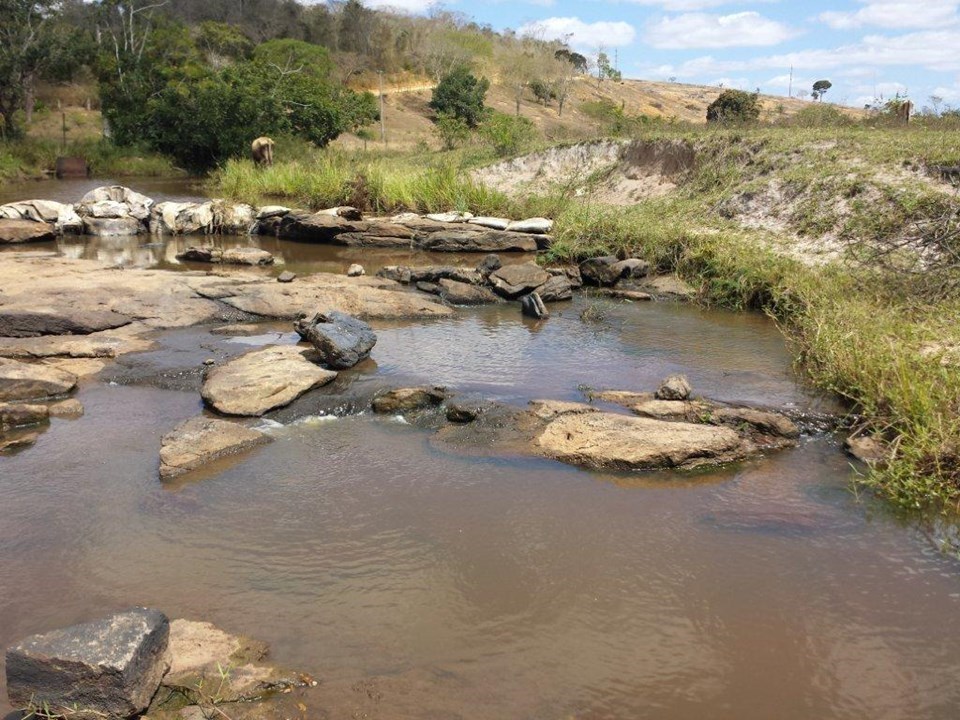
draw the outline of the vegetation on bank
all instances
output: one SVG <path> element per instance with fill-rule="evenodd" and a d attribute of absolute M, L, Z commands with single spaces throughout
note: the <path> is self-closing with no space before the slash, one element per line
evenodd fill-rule
<path fill-rule="evenodd" d="M 246 162 L 229 162 L 215 180 L 229 197 L 257 201 L 274 196 L 294 205 L 317 207 L 351 203 L 378 212 L 460 209 L 518 217 L 544 214 L 555 218 L 555 241 L 548 260 L 571 261 L 598 254 L 621 253 L 645 257 L 662 271 L 674 271 L 702 288 L 704 301 L 729 307 L 759 309 L 775 317 L 795 346 L 800 365 L 818 385 L 850 400 L 859 430 L 879 434 L 890 444 L 892 460 L 863 479 L 878 492 L 907 507 L 960 505 L 960 349 L 960 266 L 930 257 L 922 272 L 912 263 L 913 249 L 926 235 L 948 239 L 959 234 L 955 193 L 935 176 L 934 167 L 960 164 L 960 149 L 949 131 L 804 123 L 802 118 L 790 127 L 687 128 L 674 125 L 646 126 L 640 137 L 647 142 L 688 143 L 696 149 L 696 165 L 681 176 L 675 191 L 622 208 L 603 204 L 582 188 L 559 184 L 547 191 L 514 199 L 471 181 L 470 171 L 498 156 L 488 144 L 475 144 L 452 152 L 408 154 L 321 152 L 259 172 Z M 825 241 L 833 252 L 812 260 L 796 249 Z M 767 226 L 743 227 L 757 201 Z M 955 253 L 956 246 L 940 245 L 941 259 Z M 599 185 L 613 168 L 590 176 Z"/>
<path fill-rule="evenodd" d="M 0 142 L 0 181 L 11 181 L 19 179 L 38 179 L 49 175 L 55 166 L 57 157 L 62 155 L 85 157 L 92 175 L 98 177 L 132 177 L 169 176 L 185 172 L 176 168 L 171 159 L 139 146 L 120 147 L 108 141 L 92 139 L 69 141 L 64 149 L 59 141 L 49 138 L 30 138 L 11 142 Z"/>

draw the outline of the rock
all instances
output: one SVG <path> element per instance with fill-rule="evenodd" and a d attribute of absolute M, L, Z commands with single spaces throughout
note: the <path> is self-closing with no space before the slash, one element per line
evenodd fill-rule
<path fill-rule="evenodd" d="M 83 208 L 84 215 L 95 218 L 111 219 L 127 217 L 130 213 L 127 205 L 123 203 L 109 200 L 104 200 L 99 202 L 87 204 Z"/>
<path fill-rule="evenodd" d="M 473 422 L 485 411 L 492 407 L 493 403 L 487 400 L 480 398 L 459 398 L 447 402 L 446 409 L 446 417 L 448 421 L 453 423 L 462 424 Z"/>
<path fill-rule="evenodd" d="M 21 400 L 29 400 L 66 394 L 76 387 L 77 377 L 71 373 L 44 365 L 23 363 L 16 360 L 0 358 L 0 401 Z"/>
<path fill-rule="evenodd" d="M 473 219 L 472 213 L 467 212 L 451 211 L 453 212 L 428 214 L 425 217 L 429 220 L 444 223 L 463 223 Z"/>
<path fill-rule="evenodd" d="M 282 283 L 290 283 L 294 281 L 297 276 L 295 273 L 288 271 L 283 271 L 277 278 L 277 282 Z"/>
<path fill-rule="evenodd" d="M 150 216 L 150 209 L 153 204 L 153 200 L 128 188 L 121 186 L 104 186 L 90 191 L 81 198 L 79 205 L 81 215 L 85 215 L 84 208 L 101 203 L 107 202 L 120 203 L 126 206 L 124 215 L 128 215 L 140 221 L 147 221 Z"/>
<path fill-rule="evenodd" d="M 642 259 L 630 258 L 614 263 L 612 267 L 612 271 L 616 272 L 620 278 L 641 278 L 646 276 L 649 272 L 650 264 Z"/>
<path fill-rule="evenodd" d="M 616 269 L 617 259 L 615 256 L 603 256 L 589 259 L 582 262 L 579 267 L 583 282 L 586 285 L 597 286 L 602 287 L 614 285 L 620 279 L 619 270 Z"/>
<path fill-rule="evenodd" d="M 506 228 L 507 231 L 531 234 L 548 234 L 552 231 L 553 225 L 553 221 L 545 218 L 531 218 L 529 219 L 510 222 Z"/>
<path fill-rule="evenodd" d="M 446 389 L 441 387 L 416 387 L 412 388 L 403 388 L 391 390 L 375 398 L 372 403 L 373 411 L 379 414 L 395 414 L 439 406 L 448 396 Z"/>
<path fill-rule="evenodd" d="M 583 286 L 583 281 L 581 272 L 579 266 L 574 265 L 570 266 L 566 266 L 560 269 L 570 282 L 573 288 L 579 288 Z"/>
<path fill-rule="evenodd" d="M 39 438 L 39 433 L 21 433 L 12 437 L 8 437 L 0 434 L 0 454 L 14 451 L 29 447 L 35 444 Z"/>
<path fill-rule="evenodd" d="M 361 211 L 354 207 L 350 206 L 339 206 L 318 211 L 318 214 L 327 215 L 343 218 L 347 220 L 362 220 L 363 218 Z"/>
<path fill-rule="evenodd" d="M 233 422 L 203 417 L 198 417 L 183 422 L 172 431 L 164 435 L 161 442 L 159 475 L 163 479 L 169 479 L 188 472 L 224 455 L 235 454 L 270 441 L 269 435 Z"/>
<path fill-rule="evenodd" d="M 568 415 L 572 414 L 577 415 L 598 412 L 597 408 L 591 405 L 583 403 L 575 402 L 552 400 L 534 400 L 529 402 L 530 412 L 537 418 L 541 420 L 552 420 L 563 415 Z"/>
<path fill-rule="evenodd" d="M 60 313 L 21 311 L 12 310 L 8 311 L 0 310 L 0 336 L 17 338 L 36 337 L 51 335 L 84 335 L 125 326 L 131 323 L 132 319 L 123 315 L 109 311 L 85 310 L 66 307 Z"/>
<path fill-rule="evenodd" d="M 213 224 L 213 232 L 226 235 L 249 235 L 257 228 L 256 212 L 252 206 L 242 203 L 231 203 L 221 200 L 213 200 L 212 205 L 214 219 Z"/>
<path fill-rule="evenodd" d="M 50 412 L 45 405 L 0 403 L 0 431 L 6 431 L 18 427 L 38 424 L 45 421 L 49 418 Z"/>
<path fill-rule="evenodd" d="M 256 215 L 256 219 L 261 220 L 269 218 L 282 216 L 290 213 L 291 209 L 285 206 L 273 205 L 268 206 L 264 206 L 259 209 Z"/>
<path fill-rule="evenodd" d="M 78 400 L 70 398 L 50 405 L 48 411 L 50 417 L 61 418 L 78 418 L 83 416 L 84 412 L 84 407 Z"/>
<path fill-rule="evenodd" d="M 439 284 L 426 281 L 419 281 L 415 283 L 416 288 L 422 292 L 435 295 L 439 295 L 441 292 L 441 288 Z"/>
<path fill-rule="evenodd" d="M 549 313 L 539 295 L 535 292 L 522 296 L 521 303 L 521 308 L 522 314 L 535 319 L 542 319 L 548 317 Z"/>
<path fill-rule="evenodd" d="M 77 717 L 130 717 L 146 709 L 170 665 L 168 648 L 169 622 L 160 611 L 138 608 L 100 620 L 29 637 L 6 651 L 7 691 L 11 704 L 21 708 L 31 705 L 35 707 L 49 706 L 56 713 L 77 707 Z"/>
<path fill-rule="evenodd" d="M 103 237 L 127 236 L 140 234 L 144 229 L 141 221 L 134 217 L 129 216 L 120 218 L 107 218 L 83 217 L 84 234 Z"/>
<path fill-rule="evenodd" d="M 345 233 L 365 233 L 369 228 L 369 223 L 362 221 L 353 221 L 334 215 L 321 213 L 307 214 L 308 215 L 291 213 L 284 216 L 278 230 L 278 236 L 284 239 L 290 239 L 311 242 L 328 243 L 336 241 L 338 236 Z"/>
<path fill-rule="evenodd" d="M 571 283 L 565 275 L 551 275 L 547 282 L 537 288 L 536 292 L 540 297 L 543 302 L 554 302 L 571 300 L 573 296 Z"/>
<path fill-rule="evenodd" d="M 720 407 L 713 410 L 710 414 L 710 421 L 715 424 L 723 424 L 738 427 L 745 425 L 749 425 L 761 434 L 789 439 L 797 439 L 800 435 L 800 430 L 794 422 L 785 416 L 778 413 L 751 408 L 729 407 Z"/>
<path fill-rule="evenodd" d="M 548 456 L 566 463 L 592 468 L 627 470 L 668 467 L 693 467 L 704 464 L 728 462 L 744 458 L 750 449 L 731 428 L 678 422 L 672 422 L 600 412 L 587 412 L 582 414 L 564 414 L 551 421 L 536 440 L 538 447 Z"/>
<path fill-rule="evenodd" d="M 681 375 L 674 375 L 665 379 L 655 393 L 655 397 L 660 400 L 685 400 L 689 398 L 692 390 L 691 386 L 685 377 Z"/>
<path fill-rule="evenodd" d="M 479 305 L 499 302 L 499 297 L 489 289 L 472 284 L 460 282 L 448 279 L 441 279 L 439 283 L 439 293 L 442 298 L 453 305 Z"/>
<path fill-rule="evenodd" d="M 52 223 L 58 233 L 78 233 L 82 231 L 82 221 L 72 205 L 46 200 L 35 199 L 11 203 L 0 206 L 0 218 L 5 218 L 17 220 L 29 220 L 42 223 Z"/>
<path fill-rule="evenodd" d="M 377 277 L 380 277 L 404 284 L 408 284 L 412 282 L 412 277 L 411 268 L 404 266 L 385 266 L 376 273 Z"/>
<path fill-rule="evenodd" d="M 492 253 L 485 256 L 482 261 L 478 264 L 476 269 L 483 279 L 486 280 L 490 274 L 498 270 L 502 267 L 502 262 L 498 255 Z"/>
<path fill-rule="evenodd" d="M 215 222 L 213 204 L 209 202 L 199 203 L 162 202 L 155 205 L 151 210 L 150 231 L 154 234 L 207 234 L 213 232 Z"/>
<path fill-rule="evenodd" d="M 494 253 L 501 252 L 535 252 L 540 248 L 535 238 L 527 234 L 493 230 L 478 232 L 474 227 L 469 230 L 440 230 L 426 234 L 417 234 L 414 243 L 419 248 L 436 252 L 453 252 L 457 253 L 476 252 Z"/>
<path fill-rule="evenodd" d="M 641 302 L 652 301 L 653 297 L 651 294 L 637 290 L 616 287 L 612 288 L 601 288 L 596 291 L 597 293 L 611 298 L 627 300 L 635 302 Z"/>
<path fill-rule="evenodd" d="M 224 264 L 258 266 L 272 265 L 275 261 L 274 256 L 267 251 L 258 248 L 250 247 L 233 247 L 223 250 L 220 261 Z"/>
<path fill-rule="evenodd" d="M 187 262 L 212 263 L 216 263 L 220 262 L 221 252 L 219 248 L 211 246 L 189 246 L 183 251 L 179 253 L 175 256 L 178 261 Z"/>
<path fill-rule="evenodd" d="M 315 352 L 294 346 L 269 346 L 242 355 L 209 372 L 202 385 L 201 396 L 208 405 L 223 414 L 241 416 L 259 416 L 273 409 L 287 405 L 306 392 L 336 379 L 337 373 L 319 366 L 313 360 L 316 356 Z"/>
<path fill-rule="evenodd" d="M 852 456 L 858 460 L 872 466 L 884 463 L 888 457 L 888 450 L 884 442 L 877 437 L 866 435 L 849 436 L 844 443 L 845 450 Z"/>
<path fill-rule="evenodd" d="M 366 275 L 366 272 L 363 266 L 358 264 L 351 264 L 346 273 L 348 277 L 357 277 Z"/>
<path fill-rule="evenodd" d="M 505 266 L 492 273 L 489 277 L 489 281 L 493 286 L 496 293 L 504 297 L 512 299 L 531 292 L 547 282 L 552 276 L 533 262 Z"/>
<path fill-rule="evenodd" d="M 470 218 L 467 223 L 497 230 L 506 230 L 511 222 L 508 218 L 502 218 L 482 216 Z"/>
<path fill-rule="evenodd" d="M 479 273 L 474 269 L 467 267 L 445 266 L 417 266 L 408 268 L 411 282 L 427 282 L 436 283 L 443 278 L 471 284 L 482 284 L 482 279 Z"/>
<path fill-rule="evenodd" d="M 656 297 L 672 298 L 677 299 L 687 299 L 694 298 L 697 294 L 696 289 L 677 277 L 672 275 L 660 275 L 662 276 L 648 277 L 644 281 L 639 288 L 651 293 Z"/>
<path fill-rule="evenodd" d="M 367 323 L 341 312 L 317 313 L 310 319 L 303 318 L 296 321 L 293 326 L 300 337 L 314 345 L 323 363 L 335 369 L 343 369 L 352 367 L 368 357 L 377 341 L 377 336 Z"/>
<path fill-rule="evenodd" d="M 14 244 L 51 241 L 56 240 L 56 232 L 54 226 L 48 223 L 25 220 L 7 219 L 0 219 L 0 244 Z"/>

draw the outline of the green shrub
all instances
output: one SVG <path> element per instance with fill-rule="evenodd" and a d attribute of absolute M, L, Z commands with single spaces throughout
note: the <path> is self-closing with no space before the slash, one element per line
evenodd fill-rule
<path fill-rule="evenodd" d="M 706 118 L 709 123 L 747 123 L 754 122 L 759 119 L 761 110 L 758 95 L 737 90 L 728 89 L 723 91 L 717 99 L 708 106 Z"/>
<path fill-rule="evenodd" d="M 537 137 L 537 131 L 532 121 L 528 118 L 508 115 L 501 113 L 495 113 L 484 122 L 480 130 L 482 137 L 493 149 L 498 156 L 503 157 L 517 154 L 531 145 Z"/>
<path fill-rule="evenodd" d="M 440 116 L 454 117 L 464 121 L 469 128 L 477 127 L 483 120 L 486 114 L 484 104 L 489 82 L 486 78 L 477 78 L 465 66 L 461 66 L 443 77 L 433 91 L 429 106 Z"/>
<path fill-rule="evenodd" d="M 441 114 L 437 117 L 434 130 L 445 150 L 451 150 L 456 148 L 465 143 L 470 137 L 470 128 L 466 121 L 458 117 L 445 114 Z"/>

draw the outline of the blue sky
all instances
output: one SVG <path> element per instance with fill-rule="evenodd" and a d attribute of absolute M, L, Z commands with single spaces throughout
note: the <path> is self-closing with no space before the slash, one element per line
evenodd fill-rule
<path fill-rule="evenodd" d="M 616 49 L 624 77 L 718 85 L 787 95 L 791 65 L 794 73 L 793 93 L 809 92 L 815 79 L 829 79 L 833 84 L 826 100 L 861 107 L 876 95 L 886 98 L 906 94 L 920 107 L 930 104 L 930 95 L 940 96 L 945 104 L 960 107 L 960 0 L 641 0 L 490 0 L 483 2 L 449 0 L 442 5 L 500 29 L 510 27 L 557 37 L 572 33 L 571 44 L 583 53 L 594 54 L 603 46 L 612 58 Z M 396 6 L 412 12 L 428 12 L 431 0 L 365 0 L 369 6 Z"/>

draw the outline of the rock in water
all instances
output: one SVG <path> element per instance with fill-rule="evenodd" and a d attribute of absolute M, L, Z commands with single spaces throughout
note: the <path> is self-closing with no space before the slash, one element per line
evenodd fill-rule
<path fill-rule="evenodd" d="M 536 292 L 544 302 L 549 302 L 566 301 L 572 299 L 572 286 L 568 278 L 563 275 L 551 275 L 550 279 L 545 283 L 537 288 Z"/>
<path fill-rule="evenodd" d="M 77 717 L 129 717 L 146 710 L 170 664 L 168 648 L 170 622 L 160 611 L 138 608 L 100 620 L 29 637 L 6 651 L 7 691 L 11 704 L 20 708 L 49 706 L 52 712 L 73 715 L 72 708 L 77 707 Z"/>
<path fill-rule="evenodd" d="M 497 295 L 487 288 L 448 279 L 441 279 L 439 285 L 441 298 L 454 305 L 476 305 L 492 303 L 496 303 L 500 301 Z"/>
<path fill-rule="evenodd" d="M 373 410 L 379 414 L 393 414 L 417 410 L 440 405 L 449 395 L 445 388 L 439 387 L 415 387 L 413 388 L 402 388 L 391 390 L 375 398 L 372 403 Z"/>
<path fill-rule="evenodd" d="M 497 270 L 489 275 L 489 281 L 498 294 L 509 299 L 513 299 L 530 292 L 547 282 L 552 276 L 533 262 L 527 263 L 508 265 Z"/>
<path fill-rule="evenodd" d="M 500 258 L 497 254 L 492 253 L 485 256 L 481 262 L 477 266 L 476 270 L 484 279 L 488 278 L 490 274 L 498 270 L 502 267 L 502 262 Z"/>
<path fill-rule="evenodd" d="M 234 247 L 223 250 L 221 257 L 221 262 L 225 264 L 244 265 L 259 266 L 272 265 L 275 261 L 274 256 L 267 251 L 258 248 L 250 247 Z"/>
<path fill-rule="evenodd" d="M 206 403 L 221 413 L 240 416 L 259 416 L 273 409 L 287 405 L 309 390 L 327 384 L 337 377 L 337 373 L 320 367 L 310 357 L 316 354 L 306 349 L 293 346 L 271 346 L 244 354 L 211 371 L 205 379 L 200 393 Z"/>
<path fill-rule="evenodd" d="M 540 319 L 548 317 L 549 313 L 539 295 L 535 292 L 525 295 L 521 300 L 521 309 L 523 314 L 534 319 Z"/>
<path fill-rule="evenodd" d="M 52 241 L 56 239 L 56 232 L 53 225 L 43 222 L 36 222 L 29 220 L 7 219 L 0 219 L 0 244 L 15 244 L 33 242 Z"/>
<path fill-rule="evenodd" d="M 583 284 L 602 287 L 614 285 L 620 278 L 621 268 L 617 268 L 617 258 L 613 256 L 604 256 L 587 259 L 578 266 L 582 277 Z"/>
<path fill-rule="evenodd" d="M 30 400 L 60 395 L 70 392 L 77 385 L 77 377 L 71 373 L 44 365 L 25 363 L 10 359 L 0 358 L 0 401 Z"/>
<path fill-rule="evenodd" d="M 320 356 L 322 362 L 335 369 L 344 369 L 352 367 L 369 356 L 378 338 L 367 323 L 340 312 L 331 312 L 326 314 L 318 313 L 309 319 L 301 318 L 294 323 L 294 328 L 301 338 L 313 344 Z"/>
<path fill-rule="evenodd" d="M 685 377 L 681 375 L 674 375 L 665 379 L 661 384 L 655 395 L 658 400 L 670 400 L 675 401 L 688 399 L 692 391 L 691 385 Z"/>
<path fill-rule="evenodd" d="M 357 277 L 362 276 L 366 274 L 365 270 L 363 266 L 358 264 L 351 264 L 346 273 L 348 277 Z"/>
<path fill-rule="evenodd" d="M 14 428 L 37 424 L 46 421 L 50 414 L 48 407 L 41 405 L 0 403 L 0 432 Z"/>
<path fill-rule="evenodd" d="M 203 417 L 197 417 L 183 422 L 172 431 L 163 436 L 161 443 L 159 475 L 163 479 L 168 479 L 178 476 L 225 455 L 234 454 L 270 441 L 269 435 L 233 422 Z"/>

